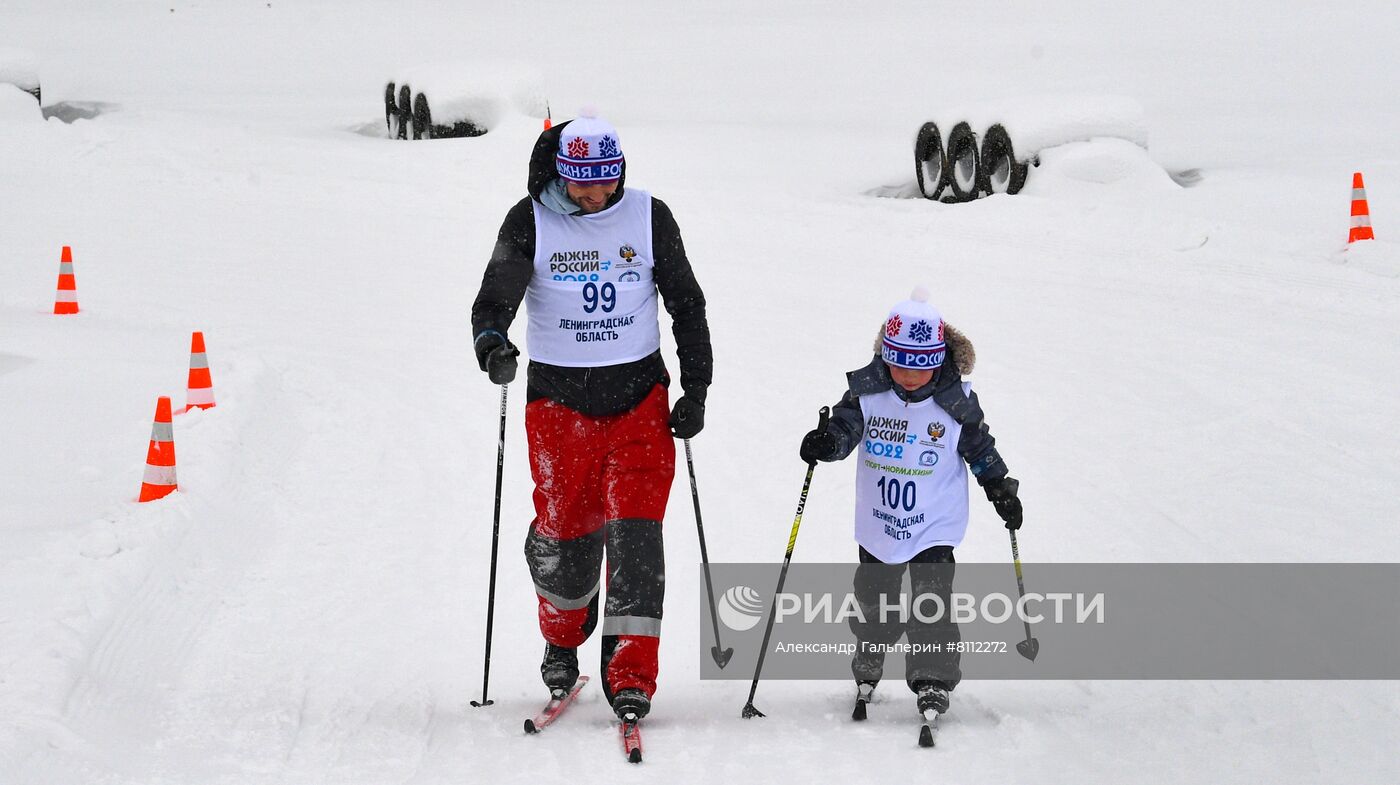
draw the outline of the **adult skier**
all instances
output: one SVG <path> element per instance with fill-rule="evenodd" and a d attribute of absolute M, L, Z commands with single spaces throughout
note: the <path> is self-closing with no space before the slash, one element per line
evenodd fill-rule
<path fill-rule="evenodd" d="M 475 355 L 496 384 L 514 379 L 518 351 L 507 336 L 523 298 L 526 304 L 528 364 L 525 424 L 534 489 L 535 514 L 524 547 L 538 598 L 538 622 L 546 644 L 540 675 L 554 697 L 565 696 L 578 679 L 577 649 L 597 626 L 601 564 L 606 551 L 610 574 L 602 620 L 602 683 L 617 716 L 634 722 L 648 713 L 656 685 L 664 587 L 662 520 L 674 474 L 675 448 L 672 437 L 687 439 L 701 432 L 713 365 L 704 295 L 696 280 L 670 209 L 644 191 L 624 187 L 626 164 L 615 127 L 588 112 L 544 132 L 536 142 L 529 164 L 528 195 L 507 212 L 472 310 Z M 683 395 L 669 408 L 669 375 L 660 351 L 658 293 L 672 319 Z"/>
<path fill-rule="evenodd" d="M 1019 529 L 1023 517 L 1015 480 L 1011 478 L 987 427 L 978 398 L 961 376 L 972 371 L 975 357 L 971 341 L 945 323 L 923 289 L 916 289 L 911 298 L 894 306 L 883 325 L 871 363 L 847 375 L 848 386 L 824 430 L 814 429 L 803 437 L 799 455 L 805 462 L 841 460 L 859 447 L 861 459 L 856 470 L 855 538 L 860 548 L 853 589 L 864 620 L 852 618 L 851 627 L 860 644 L 851 664 L 857 687 L 856 718 L 864 718 L 864 706 L 882 676 L 886 649 L 907 634 L 906 681 L 917 697 L 917 709 L 929 720 L 949 709 L 949 693 L 961 680 L 960 655 L 947 644 L 961 641 L 956 623 L 945 613 L 932 623 L 911 614 L 908 622 L 881 619 L 881 595 L 897 599 L 907 566 L 913 597 L 936 593 L 948 609 L 954 571 L 954 548 L 962 542 L 968 523 L 968 467 L 1009 529 Z"/>

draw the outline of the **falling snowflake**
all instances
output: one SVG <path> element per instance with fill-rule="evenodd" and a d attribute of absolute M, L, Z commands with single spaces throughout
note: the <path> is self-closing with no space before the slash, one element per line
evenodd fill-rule
<path fill-rule="evenodd" d="M 901 318 L 897 314 L 890 317 L 886 325 L 885 331 L 887 336 L 892 338 L 898 336 L 903 325 Z"/>
<path fill-rule="evenodd" d="M 914 341 L 920 343 L 928 342 L 932 338 L 933 330 L 932 326 L 925 320 L 919 320 L 910 325 L 909 331 L 909 337 Z"/>
<path fill-rule="evenodd" d="M 608 158 L 616 157 L 620 155 L 620 151 L 616 140 L 609 136 L 603 136 L 599 142 L 599 153 L 601 157 Z"/>
<path fill-rule="evenodd" d="M 567 149 L 569 157 L 576 158 L 587 158 L 589 150 L 589 144 L 585 139 L 576 137 L 568 142 Z"/>

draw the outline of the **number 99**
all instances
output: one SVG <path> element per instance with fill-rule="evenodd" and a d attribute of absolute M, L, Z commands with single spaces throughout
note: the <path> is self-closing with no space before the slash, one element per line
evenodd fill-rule
<path fill-rule="evenodd" d="M 584 300 L 584 312 L 593 313 L 601 307 L 603 312 L 610 313 L 616 308 L 616 288 L 612 282 L 604 283 L 601 289 L 594 283 L 590 282 L 583 286 L 582 293 Z"/>

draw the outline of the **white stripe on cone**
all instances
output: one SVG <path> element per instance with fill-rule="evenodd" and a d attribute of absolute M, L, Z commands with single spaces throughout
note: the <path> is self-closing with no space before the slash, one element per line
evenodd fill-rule
<path fill-rule="evenodd" d="M 172 466 L 158 466 L 147 464 L 145 470 L 143 478 L 144 483 L 157 486 L 173 486 L 177 485 L 176 476 L 176 467 Z"/>
<path fill-rule="evenodd" d="M 197 405 L 214 404 L 215 401 L 212 388 L 187 388 L 187 407 Z"/>

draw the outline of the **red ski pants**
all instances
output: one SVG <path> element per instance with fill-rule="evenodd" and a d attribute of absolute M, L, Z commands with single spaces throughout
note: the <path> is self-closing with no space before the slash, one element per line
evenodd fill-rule
<path fill-rule="evenodd" d="M 578 647 L 589 637 L 597 623 L 601 560 L 607 555 L 606 601 L 603 616 L 602 671 L 604 690 L 609 696 L 622 689 L 639 688 L 651 697 L 656 687 L 658 649 L 665 579 L 661 526 L 674 474 L 675 446 L 668 425 L 669 407 L 666 389 L 658 384 L 635 409 L 616 415 L 590 418 L 551 400 L 540 399 L 527 404 L 525 421 L 534 489 L 535 516 L 524 548 L 537 593 L 540 629 L 546 641 L 557 646 Z"/>

